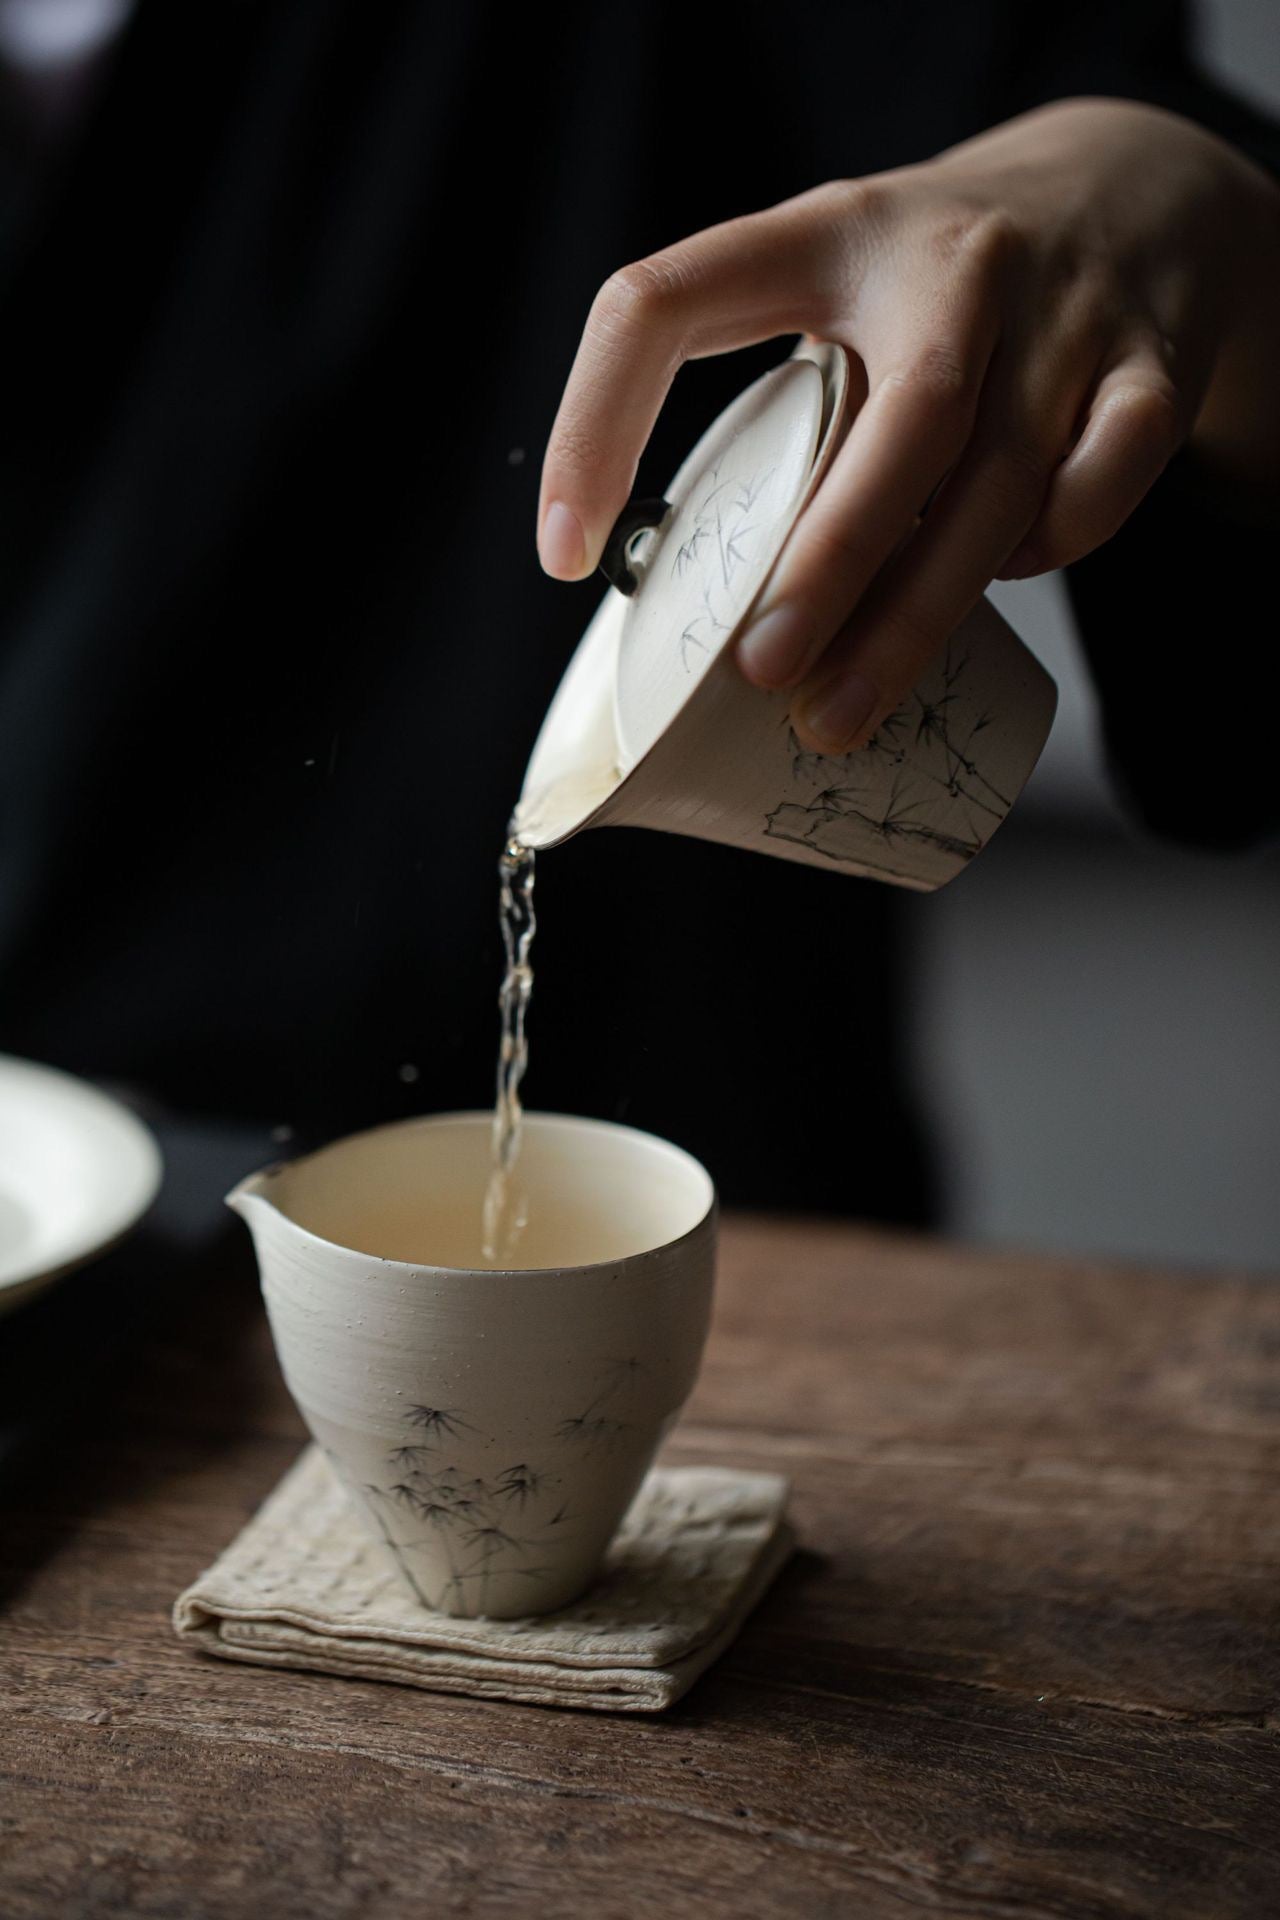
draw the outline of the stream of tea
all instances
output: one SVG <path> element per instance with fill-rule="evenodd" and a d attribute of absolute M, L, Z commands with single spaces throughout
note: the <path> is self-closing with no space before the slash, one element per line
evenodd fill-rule
<path fill-rule="evenodd" d="M 501 1025 L 492 1144 L 492 1167 L 483 1204 L 482 1247 L 484 1261 L 495 1266 L 508 1265 L 528 1220 L 528 1195 L 518 1176 L 522 1113 L 520 1087 L 528 1059 L 526 1016 L 534 979 L 529 957 L 536 926 L 534 907 L 535 855 L 512 834 L 505 844 L 498 865 L 500 886 L 499 911 L 505 966 L 499 997 Z"/>

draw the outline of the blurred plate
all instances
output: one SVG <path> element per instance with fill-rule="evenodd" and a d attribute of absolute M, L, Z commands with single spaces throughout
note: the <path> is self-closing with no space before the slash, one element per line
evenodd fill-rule
<path fill-rule="evenodd" d="M 0 1055 L 0 1314 L 62 1274 L 110 1248 L 138 1222 L 156 1196 L 162 1173 L 161 1153 L 151 1133 L 127 1108 L 87 1083 L 48 1067 Z"/>

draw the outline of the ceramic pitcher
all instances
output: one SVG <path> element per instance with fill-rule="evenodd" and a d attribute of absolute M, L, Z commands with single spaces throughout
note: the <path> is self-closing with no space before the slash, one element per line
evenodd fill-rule
<path fill-rule="evenodd" d="M 612 581 L 565 674 L 532 752 L 514 822 L 519 838 L 535 850 L 558 843 L 586 826 L 629 825 L 679 832 L 920 890 L 934 889 L 959 873 L 991 837 L 1029 776 L 1048 735 L 1056 703 L 1055 684 L 987 600 L 980 601 L 910 696 L 863 751 L 834 757 L 804 750 L 790 725 L 791 693 L 755 689 L 740 674 L 731 653 L 788 535 L 848 429 L 848 363 L 842 349 L 807 343 L 741 394 L 691 452 L 662 499 L 622 517 L 605 563 Z"/>
<path fill-rule="evenodd" d="M 566 1604 L 586 1587 L 697 1375 L 711 1308 L 716 1224 L 713 1183 L 696 1160 L 663 1140 L 617 1124 L 541 1114 L 526 1114 L 520 1168 L 533 1204 L 518 1271 L 486 1268 L 479 1251 L 481 1205 L 491 1165 L 492 1114 L 476 1113 L 397 1121 L 244 1180 L 227 1198 L 252 1231 L 272 1333 L 287 1386 L 390 1568 L 421 1604 L 455 1615 L 533 1616 Z"/>

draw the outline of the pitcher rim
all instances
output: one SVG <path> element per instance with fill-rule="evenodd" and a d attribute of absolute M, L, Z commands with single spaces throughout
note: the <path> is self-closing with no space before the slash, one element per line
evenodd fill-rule
<path fill-rule="evenodd" d="M 236 1211 L 233 1203 L 240 1198 L 262 1198 L 287 1220 L 291 1229 L 316 1245 L 407 1273 L 431 1273 L 476 1279 L 521 1277 L 529 1280 L 604 1273 L 653 1256 L 674 1251 L 710 1226 L 717 1228 L 720 1209 L 719 1194 L 714 1179 L 702 1162 L 685 1148 L 649 1130 L 591 1116 L 536 1110 L 526 1113 L 525 1122 L 554 1121 L 594 1130 L 601 1129 L 651 1141 L 688 1161 L 705 1179 L 709 1193 L 706 1208 L 690 1228 L 670 1239 L 606 1260 L 537 1267 L 462 1267 L 401 1260 L 365 1252 L 324 1236 L 284 1214 L 263 1190 L 263 1183 L 324 1153 L 384 1133 L 459 1121 L 492 1125 L 492 1112 L 482 1109 L 459 1109 L 380 1122 L 329 1142 L 291 1160 L 276 1160 L 241 1178 L 224 1197 L 224 1204 Z"/>

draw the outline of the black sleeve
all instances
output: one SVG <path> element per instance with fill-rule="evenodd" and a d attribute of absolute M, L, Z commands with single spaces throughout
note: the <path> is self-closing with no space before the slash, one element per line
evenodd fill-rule
<path fill-rule="evenodd" d="M 1182 451 L 1113 540 L 1066 570 L 1067 588 L 1100 702 L 1105 752 L 1112 780 L 1129 815 L 1153 833 L 1190 845 L 1223 850 L 1254 848 L 1280 832 L 1280 758 L 1272 731 L 1280 681 L 1276 668 L 1280 541 L 1275 518 L 1252 503 L 1229 504 L 1200 471 L 1190 449 Z M 1225 138 L 1280 180 L 1280 127 L 1195 70 L 1189 59 L 1173 57 L 1148 69 L 1150 84 L 1134 93 L 1169 107 Z"/>
<path fill-rule="evenodd" d="M 1226 851 L 1256 847 L 1280 831 L 1280 758 L 1276 731 L 1280 684 L 1276 663 L 1280 575 L 1276 532 L 1224 507 L 1201 482 L 1191 453 L 1178 455 L 1117 535 L 1065 573 L 1082 644 L 1099 697 L 1105 755 L 1112 782 L 1127 813 L 1149 832 L 1189 845 Z"/>

